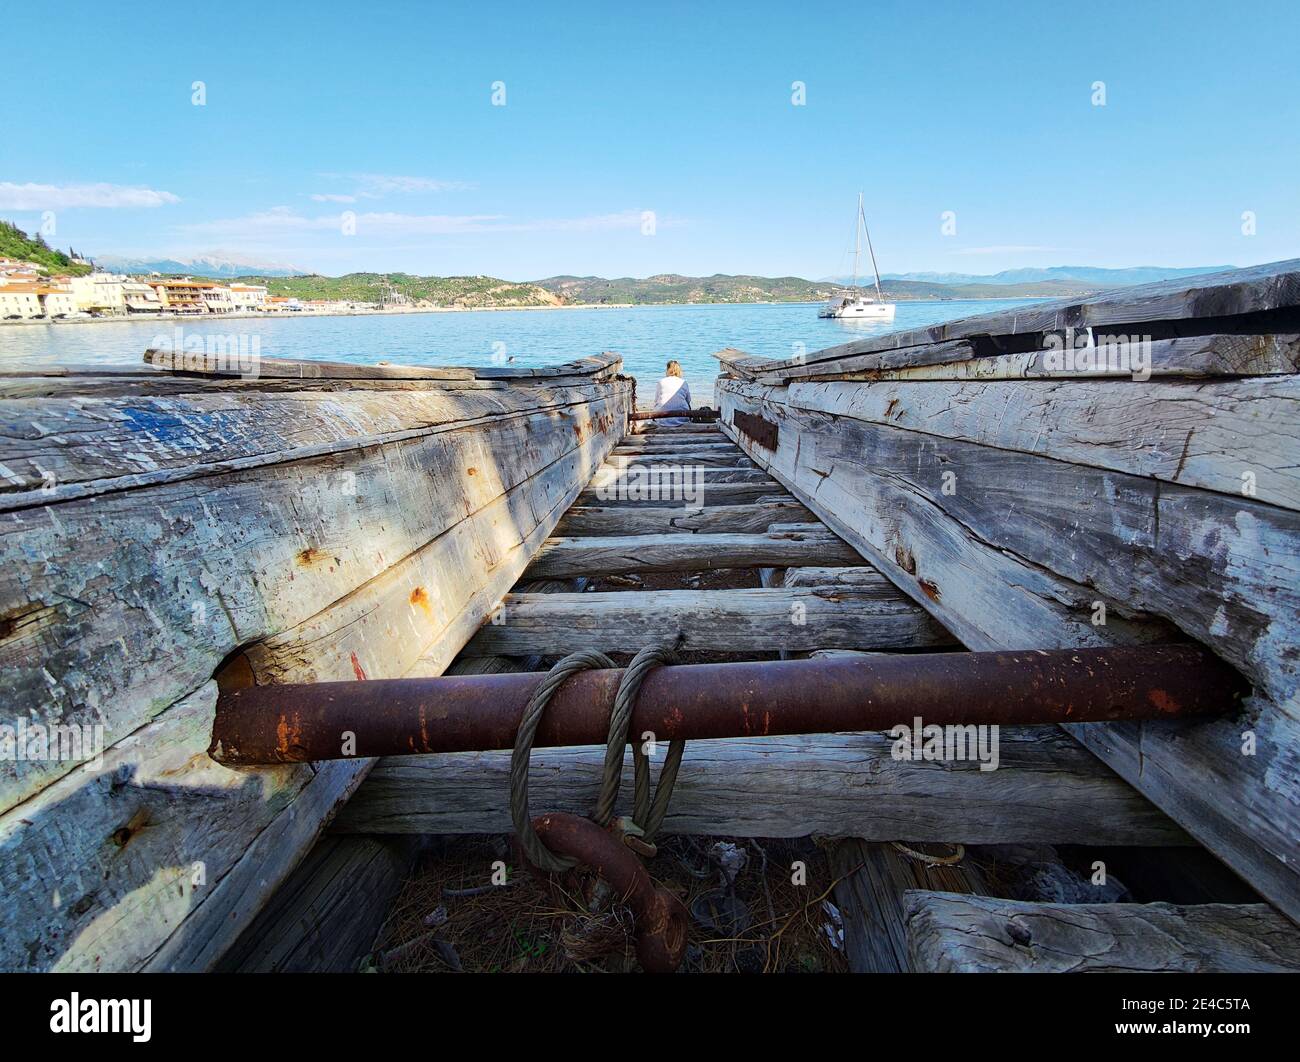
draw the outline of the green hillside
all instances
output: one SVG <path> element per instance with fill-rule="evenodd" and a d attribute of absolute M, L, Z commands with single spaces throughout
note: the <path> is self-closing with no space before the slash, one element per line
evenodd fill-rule
<path fill-rule="evenodd" d="M 85 275 L 91 271 L 92 266 L 74 263 L 72 255 L 50 248 L 41 235 L 30 237 L 15 225 L 4 221 L 0 221 L 0 256 L 35 263 L 43 272 L 70 275 Z"/>
<path fill-rule="evenodd" d="M 457 308 L 536 306 L 557 305 L 560 300 L 536 284 L 516 283 L 484 276 L 462 277 L 415 276 L 402 273 L 354 273 L 339 277 L 313 275 L 283 278 L 248 276 L 237 278 L 240 282 L 266 285 L 269 295 L 313 299 L 345 300 L 355 302 L 378 303 L 388 291 L 400 294 L 413 302 Z"/>
<path fill-rule="evenodd" d="M 640 304 L 810 302 L 824 301 L 841 288 L 836 283 L 791 277 L 774 278 L 720 275 L 697 277 L 668 274 L 641 279 L 558 276 L 536 281 L 537 285 L 557 295 L 564 303 L 611 304 Z M 1100 288 L 1074 282 L 1048 281 L 1006 285 L 984 284 L 948 285 L 922 281 L 888 280 L 881 285 L 887 299 L 898 300 L 1018 298 L 1025 297 L 1061 297 L 1092 293 Z"/>

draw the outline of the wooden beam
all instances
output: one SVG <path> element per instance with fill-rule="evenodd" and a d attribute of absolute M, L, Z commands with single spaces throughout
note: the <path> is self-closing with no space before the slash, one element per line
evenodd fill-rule
<path fill-rule="evenodd" d="M 832 895 L 843 921 L 845 950 L 852 973 L 899 973 L 912 971 L 905 920 L 904 892 L 921 889 L 961 894 L 983 894 L 988 891 L 982 874 L 970 858 L 953 865 L 928 865 L 905 854 L 891 843 L 870 842 L 856 838 L 839 841 L 830 851 L 831 872 L 839 880 Z"/>
<path fill-rule="evenodd" d="M 370 950 L 409 871 L 414 853 L 413 838 L 378 838 L 350 835 L 324 836 L 215 967 L 217 972 L 269 973 L 356 973 L 360 961 Z"/>
<path fill-rule="evenodd" d="M 674 477 L 650 478 L 640 481 L 634 475 L 600 487 L 589 487 L 580 493 L 575 504 L 586 507 L 651 506 L 689 505 L 693 507 L 706 506 L 754 504 L 776 497 L 790 498 L 783 486 L 771 478 L 754 482 L 706 482 L 693 478 Z"/>
<path fill-rule="evenodd" d="M 199 352 L 179 352 L 150 348 L 143 353 L 143 361 L 155 369 L 173 373 L 220 376 L 240 376 L 248 378 L 325 379 L 364 380 L 375 379 L 407 379 L 474 380 L 475 370 L 459 367 L 409 366 L 254 356 L 240 357 L 235 351 L 228 355 Z"/>
<path fill-rule="evenodd" d="M 1300 402 L 1300 375 L 1189 383 L 1073 380 L 841 383 L 792 385 L 788 401 L 802 409 L 957 440 L 1078 463 L 1084 453 L 1088 465 L 1300 510 L 1300 470 L 1295 459 L 1294 427 Z M 1249 472 L 1251 494 L 1244 494 L 1243 473 Z"/>
<path fill-rule="evenodd" d="M 1295 512 L 1254 501 L 1055 460 L 802 410 L 786 393 L 725 381 L 719 384 L 725 412 L 736 407 L 780 421 L 780 448 L 774 455 L 754 450 L 754 457 L 905 592 L 932 611 L 972 650 L 1137 643 L 1184 634 L 1213 647 L 1256 684 L 1244 717 L 1180 724 L 1087 725 L 1070 731 L 1289 915 L 1300 920 L 1297 841 L 1300 831 L 1300 788 L 1276 780 L 1300 777 L 1300 722 L 1294 710 L 1300 664 L 1286 648 L 1300 639 L 1300 533 Z M 1105 609 L 1105 625 L 1094 622 L 1099 602 Z M 1257 754 L 1241 754 L 1245 741 Z"/>
<path fill-rule="evenodd" d="M 522 437 L 524 431 L 553 436 L 547 451 L 557 455 L 555 438 L 571 449 L 572 441 L 562 437 L 563 428 L 586 430 L 591 403 L 605 404 L 610 389 L 591 385 L 548 392 L 524 391 L 452 392 L 442 390 L 378 391 L 359 387 L 340 394 L 311 391 L 125 398 L 93 394 L 74 398 L 5 400 L 4 419 L 12 427 L 0 448 L 0 510 L 40 509 L 60 502 L 235 473 L 250 473 L 294 462 L 331 459 L 339 466 L 363 463 L 371 451 L 389 445 L 412 453 L 423 439 L 426 451 L 442 450 L 463 464 L 437 470 L 463 481 L 476 474 L 482 480 L 465 484 L 481 494 L 510 475 L 465 445 L 497 433 Z M 538 416 L 551 420 L 542 431 Z"/>
<path fill-rule="evenodd" d="M 892 758 L 892 740 L 885 734 L 850 734 L 689 742 L 662 833 L 771 837 L 805 837 L 812 833 L 857 836 L 868 840 L 959 841 L 967 844 L 1025 842 L 1168 846 L 1189 843 L 1183 831 L 1056 728 L 1000 728 L 1000 767 L 987 773 L 971 762 L 901 762 Z M 508 806 L 509 753 L 495 752 L 383 759 L 361 790 L 342 810 L 332 828 L 339 832 L 462 834 L 507 832 L 511 829 Z M 604 748 L 543 748 L 532 752 L 531 806 L 588 815 L 601 783 Z M 619 809 L 627 806 L 632 794 L 630 756 L 625 764 Z M 652 757 L 652 775 L 657 776 L 666 749 Z"/>
<path fill-rule="evenodd" d="M 783 500 L 761 503 L 702 507 L 670 506 L 643 506 L 573 507 L 565 515 L 556 531 L 561 536 L 598 536 L 659 534 L 679 532 L 716 533 L 761 533 L 773 522 L 813 520 L 812 514 L 800 502 Z"/>
<path fill-rule="evenodd" d="M 782 585 L 788 588 L 835 587 L 858 590 L 894 593 L 897 589 L 879 570 L 869 565 L 828 566 L 820 564 L 813 566 L 790 567 L 784 574 Z"/>
<path fill-rule="evenodd" d="M 21 508 L 7 515 L 0 531 L 0 616 L 22 619 L 0 630 L 0 699 L 37 709 L 49 722 L 104 726 L 104 761 L 81 770 L 77 760 L 0 763 L 0 923 L 27 927 L 22 934 L 0 934 L 0 967 L 17 970 L 192 970 L 210 968 L 245 929 L 371 767 L 368 760 L 247 772 L 224 769 L 206 756 L 217 689 L 210 677 L 233 650 L 242 649 L 266 675 L 286 680 L 396 676 L 413 655 L 437 645 L 448 660 L 523 570 L 532 536 L 539 542 L 620 434 L 631 388 L 621 381 L 598 389 L 589 402 L 543 411 L 551 396 L 537 392 L 535 417 L 522 410 L 467 425 L 274 462 L 253 472 L 218 460 L 186 481 L 154 486 L 120 480 L 102 494 Z M 224 446 L 220 416 L 213 413 L 211 438 Z M 129 418 L 137 400 L 121 399 L 116 413 Z M 478 589 L 455 608 L 469 582 Z M 425 582 L 402 584 L 419 571 Z"/>
<path fill-rule="evenodd" d="M 662 439 L 627 436 L 622 439 L 612 452 L 613 456 L 655 453 L 722 452 L 739 454 L 739 450 L 733 442 L 718 431 L 716 439 L 701 440 L 691 437 L 688 441 L 670 437 Z"/>
<path fill-rule="evenodd" d="M 563 653 L 588 648 L 611 652 L 635 652 L 651 642 L 679 642 L 680 649 L 737 652 L 838 648 L 905 648 L 950 644 L 952 639 L 918 606 L 896 593 L 887 598 L 873 592 L 766 589 L 602 592 L 576 595 L 509 595 L 493 621 L 484 625 L 465 649 L 467 655 L 506 655 Z"/>
<path fill-rule="evenodd" d="M 588 486 L 593 489 L 603 485 L 623 482 L 698 483 L 772 483 L 771 475 L 747 460 L 746 466 L 732 468 L 706 467 L 683 467 L 676 465 L 641 466 L 635 461 L 608 461 L 599 468 Z"/>
<path fill-rule="evenodd" d="M 548 538 L 528 568 L 527 576 L 564 578 L 585 575 L 596 577 L 603 575 L 795 565 L 813 561 L 820 565 L 853 564 L 861 559 L 844 541 L 826 531 L 822 533 L 768 534 L 758 533 L 712 534 L 678 533 L 674 534 Z"/>
<path fill-rule="evenodd" d="M 1300 930 L 1265 904 L 1177 906 L 1163 903 L 1070 905 L 1023 902 L 941 892 L 909 892 L 905 899 L 910 951 L 916 970 L 924 972 L 1294 972 L 1300 970 Z"/>
<path fill-rule="evenodd" d="M 1247 377 L 1290 374 L 1300 371 L 1300 336 L 1293 333 L 1273 334 L 1242 334 L 1228 333 L 1154 339 L 1148 346 L 1150 376 L 1157 378 Z M 766 384 L 790 382 L 812 377 L 911 382 L 930 381 L 1112 378 L 1132 379 L 1132 372 L 1106 363 L 1090 367 L 1055 367 L 1043 348 L 1014 354 L 993 355 L 927 364 L 919 361 L 896 368 L 879 368 L 855 372 L 835 372 L 832 363 L 777 371 L 758 375 L 757 382 Z"/>
<path fill-rule="evenodd" d="M 733 445 L 714 447 L 711 443 L 707 449 L 670 449 L 652 452 L 627 452 L 616 450 L 610 455 L 611 462 L 647 466 L 667 464 L 685 466 L 702 466 L 722 468 L 743 468 L 752 467 L 752 462 Z"/>

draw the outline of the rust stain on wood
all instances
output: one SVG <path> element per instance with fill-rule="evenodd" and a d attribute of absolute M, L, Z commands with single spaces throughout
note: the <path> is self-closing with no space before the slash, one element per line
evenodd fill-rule
<path fill-rule="evenodd" d="M 733 412 L 733 427 L 756 444 L 771 451 L 777 450 L 779 439 L 779 425 L 758 415 L 739 410 Z"/>
<path fill-rule="evenodd" d="M 411 593 L 409 597 L 410 604 L 423 610 L 432 619 L 432 611 L 428 595 L 423 587 L 416 587 Z"/>

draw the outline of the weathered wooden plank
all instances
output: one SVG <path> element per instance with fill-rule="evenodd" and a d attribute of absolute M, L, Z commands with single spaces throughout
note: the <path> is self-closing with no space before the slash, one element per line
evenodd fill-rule
<path fill-rule="evenodd" d="M 405 672 L 419 659 L 427 669 L 435 656 L 444 668 L 522 574 L 530 558 L 550 534 L 591 468 L 590 441 L 504 494 L 360 588 L 300 623 L 251 645 L 246 654 L 260 685 L 289 681 L 334 681 Z"/>
<path fill-rule="evenodd" d="M 691 533 L 563 538 L 551 538 L 544 543 L 527 570 L 527 576 L 560 578 L 620 574 L 793 565 L 814 562 L 819 565 L 854 564 L 862 559 L 842 540 L 827 531 L 820 534 L 695 534 Z"/>
<path fill-rule="evenodd" d="M 230 650 L 300 624 L 371 580 L 535 473 L 574 450 L 575 431 L 595 439 L 594 461 L 612 441 L 615 415 L 626 403 L 626 390 L 600 401 L 545 414 L 545 421 L 529 423 L 525 414 L 456 432 L 266 468 L 191 479 L 156 490 L 127 490 L 3 515 L 0 524 L 0 692 L 50 722 L 104 727 L 110 745 L 206 681 Z M 19 802 L 74 766 L 65 760 L 0 760 L 0 809 Z"/>
<path fill-rule="evenodd" d="M 412 846 L 407 839 L 384 839 L 359 836 L 327 836 L 322 838 L 217 966 L 219 972 L 355 972 L 362 957 L 369 951 L 411 864 Z"/>
<path fill-rule="evenodd" d="M 735 348 L 725 348 L 716 352 L 711 355 L 719 361 L 724 372 L 744 380 L 754 380 L 756 372 L 779 363 L 774 359 L 750 355 Z"/>
<path fill-rule="evenodd" d="M 554 365 L 531 367 L 510 364 L 479 367 L 468 370 L 480 379 L 494 379 L 520 381 L 558 377 L 587 375 L 598 376 L 618 371 L 622 365 L 622 355 L 612 352 L 604 352 L 598 355 L 593 355 Z"/>
<path fill-rule="evenodd" d="M 1293 513 L 1275 507 L 987 447 L 910 433 L 793 408 L 780 391 L 758 396 L 744 385 L 724 382 L 719 389 L 727 402 L 781 421 L 781 450 L 762 463 L 900 587 L 932 611 L 972 650 L 1130 643 L 1167 635 L 1175 625 L 1238 665 L 1257 685 L 1243 718 L 1172 724 L 1081 725 L 1071 731 L 1289 915 L 1300 918 L 1295 866 L 1300 866 L 1300 734 L 1294 701 L 1295 661 L 1285 646 L 1295 644 L 1297 543 Z M 1094 624 L 1098 602 L 1105 606 L 1105 625 Z M 945 481 L 960 485 L 946 494 Z"/>
<path fill-rule="evenodd" d="M 642 465 L 634 461 L 611 460 L 602 465 L 588 486 L 593 489 L 610 484 L 639 482 L 644 483 L 742 483 L 771 482 L 771 476 L 746 458 L 746 467 L 726 468 L 664 464 L 650 466 Z"/>
<path fill-rule="evenodd" d="M 769 479 L 752 482 L 706 482 L 690 477 L 639 478 L 633 475 L 610 484 L 585 489 L 578 496 L 575 504 L 585 507 L 688 505 L 692 507 L 754 504 L 776 496 L 789 497 L 779 482 Z"/>
<path fill-rule="evenodd" d="M 876 350 L 866 353 L 858 353 L 872 340 L 860 340 L 825 349 L 809 357 L 809 361 L 782 363 L 782 368 L 771 368 L 756 373 L 756 382 L 764 385 L 870 373 L 914 365 L 936 365 L 970 361 L 977 356 L 974 345 L 964 339 L 895 349 Z"/>
<path fill-rule="evenodd" d="M 160 972 L 197 972 L 211 969 L 316 842 L 327 823 L 352 794 L 374 761 L 339 761 L 321 765 L 296 800 L 255 833 L 235 832 L 224 838 L 228 846 L 239 849 L 236 862 L 208 889 L 198 893 L 196 906 L 159 946 L 155 944 L 156 918 L 148 903 L 163 891 L 155 868 L 134 868 L 129 872 L 118 871 L 122 885 L 134 878 L 137 888 L 109 911 L 99 895 L 86 913 L 93 918 L 92 930 L 107 924 L 100 940 L 88 933 L 58 959 L 58 968 Z M 211 817 L 222 829 L 227 825 L 223 813 L 210 801 L 186 808 L 187 820 L 178 820 L 176 805 L 168 806 L 159 822 L 159 833 L 173 835 L 194 827 L 189 817 Z M 145 962 L 141 962 L 130 949 L 156 948 Z M 156 871 L 153 878 L 141 874 L 141 869 Z"/>
<path fill-rule="evenodd" d="M 713 447 L 711 443 L 708 449 L 672 449 L 650 452 L 634 452 L 616 451 L 611 454 L 611 463 L 646 466 L 668 465 L 725 468 L 743 468 L 752 467 L 752 463 L 747 456 L 740 452 L 733 446 Z"/>
<path fill-rule="evenodd" d="M 161 371 L 202 375 L 305 379 L 322 378 L 355 380 L 378 379 L 412 379 L 471 380 L 475 378 L 475 369 L 458 367 L 410 366 L 382 364 L 365 364 L 305 359 L 290 359 L 249 354 L 244 356 L 240 352 L 218 353 L 164 350 L 151 348 L 144 352 L 143 361 Z"/>
<path fill-rule="evenodd" d="M 1149 372 L 1152 378 L 1252 377 L 1300 372 L 1300 337 L 1293 333 L 1279 334 L 1217 334 L 1153 339 L 1148 346 Z M 1048 352 L 1041 349 L 1012 354 L 990 355 L 961 361 L 877 370 L 855 374 L 845 374 L 845 378 L 906 381 L 939 380 L 1087 379 L 1092 378 L 1132 379 L 1131 369 L 1104 361 L 1086 368 L 1077 361 L 1073 367 L 1058 367 L 1050 361 Z M 759 383 L 796 379 L 793 369 L 784 374 L 778 373 L 758 377 Z"/>
<path fill-rule="evenodd" d="M 913 971 L 908 948 L 903 897 L 907 890 L 927 890 L 961 894 L 984 894 L 987 889 L 979 869 L 968 859 L 953 865 L 927 865 L 904 854 L 891 844 L 849 839 L 838 842 L 830 851 L 832 873 L 839 880 L 832 893 L 843 923 L 845 952 L 853 973 L 896 973 Z"/>
<path fill-rule="evenodd" d="M 263 674 L 293 682 L 324 677 L 395 676 L 423 638 L 426 657 L 444 664 L 520 574 L 528 558 L 524 542 L 539 541 L 622 431 L 630 388 L 619 383 L 592 402 L 522 425 L 498 418 L 463 435 L 411 440 L 252 472 L 217 474 L 166 489 L 132 489 L 10 514 L 0 526 L 11 562 L 0 567 L 0 588 L 19 609 L 1 644 L 6 691 L 58 722 L 103 721 L 108 749 L 101 765 L 4 763 L 10 810 L 1 817 L 0 967 L 18 969 L 205 969 L 219 960 L 369 768 L 369 760 L 254 772 L 227 771 L 206 757 L 215 691 L 208 677 L 228 652 L 250 640 L 282 635 L 245 655 L 272 661 Z M 447 626 L 432 621 L 459 596 L 456 586 L 480 580 L 479 588 Z M 408 591 L 401 579 L 417 569 L 431 580 L 427 598 Z"/>
<path fill-rule="evenodd" d="M 1265 904 L 1236 905 L 1106 904 L 1075 905 L 1030 903 L 943 892 L 908 892 L 905 902 L 910 951 L 916 969 L 925 972 L 1292 972 L 1300 970 L 1300 930 Z"/>
<path fill-rule="evenodd" d="M 603 592 L 574 595 L 509 595 L 504 602 L 502 615 L 481 629 L 465 649 L 467 655 L 510 655 L 565 652 L 586 648 L 633 653 L 651 642 L 679 642 L 679 649 L 741 652 L 822 648 L 899 648 L 946 644 L 952 640 L 924 611 L 897 592 L 888 598 L 874 592 L 766 589 Z"/>
<path fill-rule="evenodd" d="M 406 391 L 446 391 L 454 393 L 509 390 L 512 385 L 506 382 L 465 379 L 373 379 L 363 381 L 327 378 L 268 378 L 248 379 L 232 376 L 195 376 L 150 370 L 137 375 L 111 373 L 62 376 L 33 369 L 27 372 L 0 374 L 0 399 L 92 397 L 96 398 L 157 397 L 203 394 L 268 394 L 310 391 L 320 393 L 349 393 L 360 387 L 367 391 L 391 393 Z M 594 382 L 589 379 L 566 377 L 547 382 L 559 386 L 584 386 Z"/>
<path fill-rule="evenodd" d="M 566 513 L 556 532 L 562 536 L 598 535 L 602 536 L 659 534 L 679 532 L 716 533 L 763 533 L 772 522 L 811 520 L 813 515 L 802 505 L 792 500 L 758 504 L 713 506 L 709 507 L 655 506 L 573 507 Z"/>
<path fill-rule="evenodd" d="M 360 387 L 341 394 L 314 391 L 193 394 L 174 397 L 145 396 L 128 400 L 91 396 L 72 399 L 11 400 L 0 403 L 0 421 L 6 430 L 0 453 L 0 509 L 42 506 L 106 491 L 159 485 L 228 470 L 248 469 L 466 430 L 498 420 L 538 417 L 545 409 L 560 413 L 605 397 L 602 388 L 590 385 L 549 391 L 374 391 Z"/>
<path fill-rule="evenodd" d="M 650 421 L 635 421 L 631 423 L 631 434 L 627 437 L 632 439 L 645 438 L 651 439 L 671 438 L 684 440 L 714 441 L 721 436 L 715 421 L 707 422 L 702 421 L 679 425 L 672 425 L 652 420 Z"/>
<path fill-rule="evenodd" d="M 804 409 L 1073 462 L 1086 455 L 1086 464 L 1300 510 L 1300 470 L 1294 457 L 1300 448 L 1300 376 L 1286 376 L 1210 382 L 1058 381 L 795 384 L 787 401 Z"/>
<path fill-rule="evenodd" d="M 692 453 L 727 452 L 738 454 L 737 446 L 719 432 L 719 439 L 700 441 L 695 439 L 679 441 L 675 439 L 646 439 L 636 436 L 625 437 L 611 453 L 615 457 L 626 455 L 630 456 L 648 453 Z"/>
<path fill-rule="evenodd" d="M 926 571 L 921 551 L 939 531 L 899 534 L 909 524 L 921 531 L 928 518 L 981 543 L 988 543 L 1008 559 L 1091 593 L 1078 595 L 1070 623 L 1103 639 L 1115 621 L 1108 608 L 1106 627 L 1093 623 L 1093 600 L 1111 600 L 1123 612 L 1159 617 L 1214 648 L 1279 703 L 1295 696 L 1300 679 L 1300 662 L 1290 650 L 1300 636 L 1300 515 L 1256 501 L 1095 468 L 803 409 L 792 394 L 762 405 L 767 415 L 784 418 L 779 450 L 769 467 L 799 497 L 814 489 L 818 506 L 855 525 L 896 568 L 905 568 L 910 592 L 936 605 L 975 637 L 997 638 L 1008 626 L 998 606 L 1009 595 L 991 590 L 982 600 L 967 595 L 975 573 Z M 753 455 L 762 465 L 768 452 L 755 447 Z"/>
<path fill-rule="evenodd" d="M 828 566 L 820 564 L 787 568 L 781 585 L 788 588 L 839 587 L 893 594 L 897 589 L 886 577 L 874 567 L 861 565 Z"/>
<path fill-rule="evenodd" d="M 969 844 L 1011 842 L 1180 845 L 1188 843 L 1185 833 L 1057 728 L 1001 728 L 997 771 L 980 771 L 974 762 L 901 762 L 891 757 L 892 740 L 885 734 L 847 734 L 689 742 L 662 833 L 770 837 L 797 837 L 818 834 L 859 836 L 869 840 L 958 841 Z M 496 752 L 384 759 L 331 827 L 340 832 L 466 834 L 510 831 L 507 791 L 510 753 Z M 533 751 L 530 790 L 533 807 L 589 814 L 601 782 L 604 748 L 546 748 Z M 632 792 L 629 756 L 620 793 L 620 808 L 627 806 Z M 665 749 L 652 758 L 652 774 L 657 777 Z"/>

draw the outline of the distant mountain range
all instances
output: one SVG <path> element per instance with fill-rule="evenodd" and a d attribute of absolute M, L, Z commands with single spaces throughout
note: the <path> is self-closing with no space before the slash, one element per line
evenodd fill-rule
<path fill-rule="evenodd" d="M 774 277 L 717 274 L 703 277 L 664 273 L 644 278 L 559 275 L 539 280 L 515 282 L 489 277 L 419 276 L 402 273 L 354 273 L 339 277 L 320 276 L 283 263 L 259 262 L 221 250 L 186 258 L 152 258 L 105 255 L 93 259 L 97 268 L 123 273 L 188 275 L 227 280 L 239 279 L 265 282 L 272 294 L 310 298 L 376 302 L 397 294 L 416 304 L 469 308 L 562 305 L 645 305 L 824 301 L 851 279 L 844 276 L 810 280 L 794 276 Z M 1082 266 L 1010 269 L 989 275 L 948 272 L 918 272 L 887 274 L 881 279 L 885 296 L 892 300 L 958 300 L 1079 297 L 1103 290 L 1219 271 L 1231 266 L 1109 268 Z"/>
<path fill-rule="evenodd" d="M 220 279 L 226 279 L 254 274 L 265 277 L 285 277 L 303 275 L 308 271 L 289 265 L 245 259 L 218 251 L 189 258 L 134 258 L 111 255 L 96 256 L 93 261 L 100 270 L 130 274 L 180 274 Z"/>
<path fill-rule="evenodd" d="M 1110 288 L 1136 285 L 1226 270 L 1234 267 L 1226 265 L 1200 267 L 1160 267 L 1150 266 L 1119 268 L 1109 268 L 1082 266 L 1061 266 L 1041 268 L 1023 268 L 1006 270 L 988 276 L 962 273 L 919 272 L 882 274 L 882 279 L 914 281 L 946 285 L 1015 285 L 1038 282 L 1063 282 Z M 846 283 L 849 278 L 836 278 Z"/>
<path fill-rule="evenodd" d="M 584 305 L 649 305 L 824 301 L 843 286 L 836 278 L 814 281 L 792 276 L 774 278 L 718 274 L 706 277 L 660 274 L 645 278 L 615 278 L 563 276 L 520 282 L 482 276 L 420 276 L 402 273 L 354 273 L 339 277 L 260 272 L 196 273 L 195 259 L 183 270 L 157 268 L 157 272 L 186 272 L 266 284 L 271 295 L 374 303 L 397 295 L 416 305 L 467 308 Z M 1076 297 L 1123 285 L 1117 274 L 1133 284 L 1174 274 L 1181 276 L 1211 271 L 1194 269 L 1088 270 L 1105 278 L 1101 281 L 1066 277 L 1069 267 L 1058 270 L 1021 270 L 985 277 L 944 274 L 958 282 L 914 279 L 928 274 L 910 274 L 908 278 L 887 278 L 881 282 L 886 298 L 898 301 Z M 1048 279 L 1033 279 L 1041 273 L 1052 274 Z M 1014 278 L 1012 273 L 1024 274 L 1023 280 Z"/>

